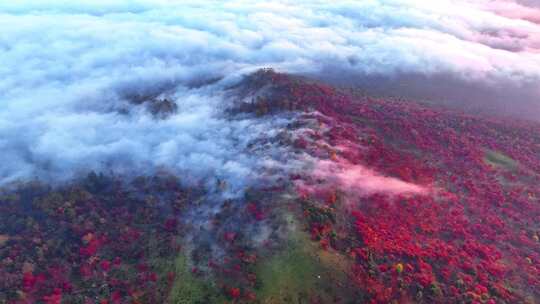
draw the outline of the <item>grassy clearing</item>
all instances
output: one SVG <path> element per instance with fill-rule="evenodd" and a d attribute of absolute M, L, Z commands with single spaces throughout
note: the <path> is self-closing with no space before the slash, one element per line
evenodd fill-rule
<path fill-rule="evenodd" d="M 260 287 L 256 293 L 260 303 L 268 304 L 279 303 L 310 303 L 315 300 L 324 303 L 333 303 L 336 295 L 346 298 L 351 296 L 340 287 L 346 284 L 346 276 L 344 271 L 348 266 L 348 260 L 343 256 L 333 252 L 321 250 L 317 245 L 311 241 L 306 233 L 295 229 L 291 233 L 290 239 L 286 247 L 281 251 L 262 260 L 256 269 L 257 276 L 260 281 Z"/>
<path fill-rule="evenodd" d="M 313 257 L 308 254 L 299 244 L 291 244 L 291 247 L 265 261 L 258 267 L 257 273 L 262 285 L 257 297 L 264 303 L 303 303 L 306 298 L 316 292 L 316 284 L 322 270 Z"/>
<path fill-rule="evenodd" d="M 221 296 L 216 288 L 209 283 L 193 275 L 189 268 L 188 259 L 185 255 L 181 254 L 177 258 L 174 265 L 174 269 L 176 274 L 176 278 L 173 286 L 172 287 L 168 303 L 173 304 L 196 304 L 219 303 L 225 303 L 225 299 Z"/>
<path fill-rule="evenodd" d="M 497 151 L 491 150 L 486 150 L 484 160 L 486 163 L 494 167 L 501 168 L 509 170 L 513 170 L 517 168 L 518 164 L 517 161 L 516 161 L 509 157 Z"/>
<path fill-rule="evenodd" d="M 302 230 L 302 226 L 291 213 L 284 213 L 284 219 L 287 223 L 288 240 L 280 250 L 271 250 L 259 256 L 259 261 L 250 269 L 255 273 L 257 281 L 252 290 L 255 294 L 256 300 L 252 302 L 243 299 L 233 300 L 232 303 L 256 303 L 260 304 L 289 303 L 294 304 L 318 302 L 323 303 L 334 303 L 337 296 L 343 299 L 354 299 L 347 278 L 346 273 L 352 262 L 346 256 L 330 250 L 322 250 L 317 243 L 311 241 L 308 234 Z M 212 283 L 212 279 L 200 278 L 192 273 L 190 269 L 189 257 L 181 254 L 165 268 L 176 272 L 176 280 L 172 287 L 168 303 L 172 304 L 227 303 L 227 297 Z"/>

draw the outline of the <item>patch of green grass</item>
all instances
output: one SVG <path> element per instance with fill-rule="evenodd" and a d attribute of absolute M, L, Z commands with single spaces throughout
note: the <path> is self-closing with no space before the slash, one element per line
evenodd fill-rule
<path fill-rule="evenodd" d="M 216 288 L 208 282 L 193 275 L 189 268 L 188 259 L 184 254 L 180 254 L 176 259 L 174 266 L 174 269 L 176 274 L 176 278 L 171 290 L 168 303 L 173 304 L 196 304 L 219 303 L 224 303 L 225 301 Z"/>
<path fill-rule="evenodd" d="M 291 243 L 291 247 L 271 257 L 260 265 L 257 270 L 258 277 L 261 281 L 262 286 L 257 297 L 265 303 L 302 303 L 307 296 L 316 292 L 315 286 L 321 271 L 314 258 L 307 253 L 300 245 Z"/>
<path fill-rule="evenodd" d="M 332 303 L 335 296 L 339 296 L 343 299 L 351 297 L 344 289 L 338 286 L 338 282 L 343 284 L 347 280 L 343 270 L 345 261 L 340 255 L 319 249 L 318 243 L 312 242 L 306 233 L 296 229 L 289 231 L 290 237 L 286 247 L 280 251 L 262 259 L 256 267 L 255 271 L 260 284 L 256 292 L 259 303 L 267 304 L 280 303 L 289 303 L 294 304 L 309 303 L 314 299 L 318 299 L 323 303 Z"/>
<path fill-rule="evenodd" d="M 486 163 L 495 167 L 503 168 L 508 170 L 512 170 L 518 167 L 518 162 L 509 157 L 499 152 L 491 150 L 486 150 L 484 159 Z"/>

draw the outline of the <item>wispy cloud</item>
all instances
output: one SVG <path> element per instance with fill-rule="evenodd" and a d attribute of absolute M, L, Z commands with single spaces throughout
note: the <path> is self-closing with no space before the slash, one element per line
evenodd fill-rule
<path fill-rule="evenodd" d="M 315 74 L 331 69 L 342 75 L 450 75 L 468 82 L 489 86 L 507 86 L 515 90 L 538 83 L 540 78 L 539 25 L 535 20 L 537 9 L 513 2 L 380 0 L 376 1 L 226 1 L 198 1 L 192 4 L 174 1 L 116 1 L 5 1 L 0 4 L 0 144 L 3 163 L 0 167 L 0 180 L 4 182 L 38 176 L 49 178 L 67 177 L 88 169 L 121 171 L 154 169 L 163 166 L 191 172 L 197 176 L 222 175 L 238 181 L 248 177 L 260 161 L 260 156 L 242 152 L 250 140 L 282 127 L 284 121 L 227 120 L 221 113 L 223 98 L 220 92 L 244 74 L 264 66 L 288 72 Z M 163 120 L 157 120 L 138 106 L 128 106 L 129 98 L 136 96 L 157 96 L 162 93 L 178 105 L 178 112 Z M 197 84 L 222 79 L 208 87 L 192 88 Z"/>

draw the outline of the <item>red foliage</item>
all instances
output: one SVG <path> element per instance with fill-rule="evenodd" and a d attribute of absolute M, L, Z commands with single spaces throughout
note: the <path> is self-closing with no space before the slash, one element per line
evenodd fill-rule
<path fill-rule="evenodd" d="M 161 279 L 150 265 L 149 260 L 144 254 L 152 240 L 158 240 L 158 246 L 150 249 L 159 251 L 163 258 L 174 259 L 177 253 L 172 247 L 174 235 L 178 226 L 165 218 L 166 213 L 159 210 L 160 204 L 150 206 L 135 198 L 140 195 L 128 195 L 128 191 L 122 185 L 102 193 L 92 193 L 81 185 L 77 185 L 59 189 L 23 187 L 18 191 L 28 196 L 30 201 L 18 200 L 0 202 L 0 220 L 5 223 L 4 227 L 14 227 L 13 231 L 6 232 L 14 237 L 8 251 L 4 247 L 0 247 L 0 261 L 9 261 L 9 268 L 0 267 L 0 302 L 7 299 L 7 303 L 86 303 L 90 299 L 102 299 L 102 293 L 105 287 L 109 288 L 111 297 L 102 300 L 111 303 L 126 303 L 131 300 L 128 291 L 136 289 L 137 302 L 154 303 L 161 303 L 167 295 L 165 291 L 173 282 L 169 280 L 163 280 L 163 289 L 156 289 L 157 282 L 161 284 Z M 157 227 L 165 222 L 167 229 L 157 230 L 151 227 Z M 173 192 L 176 198 L 186 194 Z M 151 182 L 161 182 L 156 176 Z M 25 297 L 21 301 L 17 291 Z M 88 288 L 88 286 L 99 286 L 99 288 Z M 56 212 L 60 208 L 64 212 Z"/>
<path fill-rule="evenodd" d="M 108 272 L 110 270 L 111 266 L 111 262 L 107 260 L 102 260 L 100 263 L 100 267 L 104 272 Z"/>
<path fill-rule="evenodd" d="M 236 299 L 240 297 L 241 293 L 239 288 L 229 288 L 228 293 L 231 298 Z"/>
<path fill-rule="evenodd" d="M 246 205 L 246 209 L 249 214 L 256 220 L 258 221 L 262 221 L 265 217 L 264 213 L 263 213 L 257 205 L 258 204 L 253 203 L 249 203 Z"/>
<path fill-rule="evenodd" d="M 165 230 L 170 231 L 170 232 L 175 231 L 178 225 L 178 223 L 177 219 L 171 218 L 166 220 L 164 226 Z"/>
<path fill-rule="evenodd" d="M 418 291 L 431 302 L 459 302 L 466 298 L 487 303 L 499 300 L 521 303 L 527 296 L 540 297 L 539 261 L 540 257 L 539 227 L 540 213 L 540 175 L 540 126 L 533 123 L 490 118 L 481 118 L 401 100 L 380 100 L 362 97 L 355 98 L 315 82 L 301 82 L 286 75 L 265 71 L 254 75 L 254 86 L 264 84 L 269 93 L 263 104 L 268 112 L 294 110 L 306 113 L 299 119 L 314 120 L 320 124 L 300 134 L 294 142 L 294 147 L 303 150 L 317 160 L 330 160 L 343 166 L 359 164 L 375 170 L 381 174 L 427 188 L 430 192 L 414 196 L 377 194 L 366 197 L 344 197 L 348 205 L 345 209 L 354 224 L 352 233 L 361 242 L 355 248 L 344 248 L 357 259 L 353 274 L 359 287 L 367 292 L 376 303 L 383 303 L 400 300 L 402 296 L 397 290 L 406 290 L 411 298 L 418 297 Z M 314 201 L 331 206 L 341 203 L 333 194 L 340 190 L 338 183 L 322 183 L 307 176 L 293 175 L 300 199 Z M 309 220 L 311 236 L 327 249 L 329 241 L 327 236 L 336 224 L 318 220 Z M 498 151 L 514 160 L 516 165 L 510 163 L 490 164 L 486 159 L 486 151 Z M 388 271 L 389 265 L 405 264 L 399 280 L 395 280 L 396 272 Z M 284 96 L 288 96 L 287 103 L 283 103 Z M 268 89 L 268 83 L 272 85 L 273 91 Z"/>
<path fill-rule="evenodd" d="M 44 303 L 47 304 L 61 304 L 62 300 L 62 292 L 60 289 L 56 288 L 53 292 L 52 294 L 44 296 L 43 299 Z"/>

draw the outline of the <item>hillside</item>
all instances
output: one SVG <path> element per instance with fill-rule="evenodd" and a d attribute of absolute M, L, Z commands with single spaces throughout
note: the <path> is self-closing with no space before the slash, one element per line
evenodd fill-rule
<path fill-rule="evenodd" d="M 0 197 L 0 303 L 420 303 L 537 303 L 540 298 L 540 129 L 539 123 L 473 115 L 407 100 L 374 98 L 301 77 L 260 69 L 222 92 L 228 102 L 225 120 L 287 121 L 281 130 L 253 139 L 246 153 L 260 156 L 262 164 L 258 179 L 238 196 L 223 195 L 231 188 L 230 181 L 185 182 L 188 178 L 164 167 L 157 173 L 138 176 L 92 172 L 69 183 L 50 185 L 42 181 L 18 183 L 5 188 Z M 158 106 L 148 106 L 155 119 L 167 120 L 169 113 L 183 109 L 161 101 Z"/>

